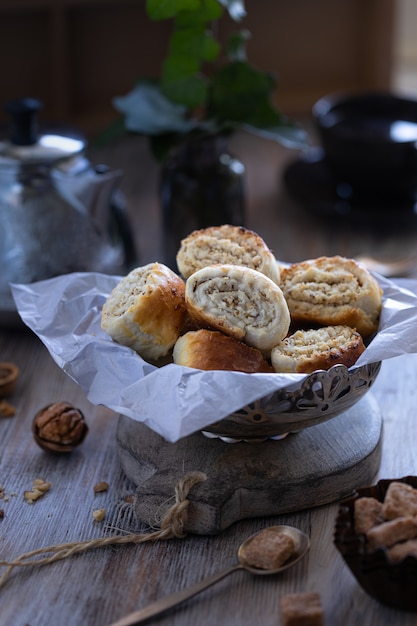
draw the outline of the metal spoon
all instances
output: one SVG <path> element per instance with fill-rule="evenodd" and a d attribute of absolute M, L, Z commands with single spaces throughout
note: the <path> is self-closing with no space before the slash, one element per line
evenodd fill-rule
<path fill-rule="evenodd" d="M 293 539 L 295 546 L 295 550 L 286 562 L 278 568 L 270 569 L 260 569 L 252 565 L 247 557 L 247 549 L 250 543 L 261 531 L 251 536 L 240 545 L 238 552 L 238 564 L 232 566 L 222 571 L 218 572 L 195 584 L 181 591 L 172 594 L 153 603 L 142 609 L 140 609 L 121 619 L 111 624 L 110 626 L 131 626 L 138 624 L 167 610 L 176 606 L 218 582 L 233 572 L 243 569 L 253 574 L 260 575 L 267 575 L 276 574 L 290 568 L 303 558 L 310 546 L 310 540 L 302 531 L 290 526 L 279 525 L 270 527 L 268 530 L 287 535 Z"/>

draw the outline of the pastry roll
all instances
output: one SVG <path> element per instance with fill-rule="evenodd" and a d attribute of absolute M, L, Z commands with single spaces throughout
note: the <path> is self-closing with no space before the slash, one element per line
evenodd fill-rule
<path fill-rule="evenodd" d="M 107 299 L 102 309 L 101 326 L 116 342 L 130 347 L 147 360 L 155 361 L 168 354 L 181 332 L 186 315 L 185 302 L 185 282 L 169 268 L 162 264 L 155 262 L 133 270 L 118 283 Z"/>
<path fill-rule="evenodd" d="M 289 307 L 292 320 L 296 325 L 308 326 L 317 325 L 347 325 L 353 327 L 365 338 L 377 331 L 382 304 L 382 290 L 378 282 L 368 271 L 353 260 L 338 256 L 330 257 L 324 257 L 293 264 L 289 268 L 281 268 L 281 280 L 280 284 Z"/>
<path fill-rule="evenodd" d="M 218 370 L 239 371 L 247 373 L 273 373 L 273 369 L 263 357 L 260 351 L 218 331 L 199 329 L 201 330 L 187 332 L 178 339 L 173 350 L 173 360 L 176 364 L 204 370 Z"/>
<path fill-rule="evenodd" d="M 268 357 L 272 348 L 286 336 L 291 322 L 287 304 L 280 288 L 270 279 L 258 271 L 244 267 L 232 265 L 213 265 L 201 269 L 191 275 L 186 282 L 185 298 L 187 309 L 190 315 L 199 326 L 221 331 L 258 349 Z"/>
<path fill-rule="evenodd" d="M 261 237 L 254 232 L 243 227 L 227 225 L 216 226 L 194 231 L 182 241 L 176 258 L 179 271 L 186 278 L 196 271 L 208 265 L 219 264 L 228 264 L 245 266 L 259 271 L 278 283 L 280 275 L 277 262 L 273 254 Z"/>
<path fill-rule="evenodd" d="M 337 325 L 307 330 L 299 330 L 283 339 L 281 343 L 273 348 L 271 354 L 271 361 L 275 371 L 285 373 L 310 373 L 318 369 L 326 370 L 336 364 L 342 364 L 348 367 L 352 366 L 365 349 L 362 337 L 358 332 L 348 326 Z"/>

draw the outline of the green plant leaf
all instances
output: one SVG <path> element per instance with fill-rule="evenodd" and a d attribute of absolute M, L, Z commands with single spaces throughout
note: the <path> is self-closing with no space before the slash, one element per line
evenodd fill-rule
<path fill-rule="evenodd" d="M 210 99 L 209 113 L 220 119 L 226 119 L 244 123 L 263 124 L 272 125 L 279 122 L 279 113 L 275 111 L 269 101 L 275 85 L 275 79 L 269 74 L 260 72 L 247 64 L 240 61 L 236 61 L 220 68 L 213 78 Z"/>
<path fill-rule="evenodd" d="M 217 58 L 220 52 L 220 45 L 212 36 L 204 30 L 204 26 L 177 30 L 173 34 L 171 40 L 168 60 L 170 64 L 180 63 L 179 59 L 183 57 L 185 62 L 194 59 L 199 64 L 203 61 L 213 62 Z"/>
<path fill-rule="evenodd" d="M 189 109 L 194 109 L 203 105 L 206 101 L 208 88 L 206 80 L 198 74 L 188 76 L 184 75 L 179 77 L 174 80 L 170 81 L 169 76 L 164 80 L 163 93 L 171 100 L 176 103 L 183 105 Z"/>
<path fill-rule="evenodd" d="M 199 59 L 189 55 L 172 55 L 167 57 L 163 65 L 161 81 L 162 89 L 165 90 L 165 86 L 169 83 L 173 83 L 177 81 L 181 81 L 182 78 L 192 76 L 198 72 L 200 66 Z"/>
<path fill-rule="evenodd" d="M 146 0 L 146 10 L 149 18 L 156 21 L 159 20 L 169 19 L 174 17 L 182 11 L 198 11 L 202 0 Z"/>
<path fill-rule="evenodd" d="M 202 43 L 203 45 L 203 50 L 202 59 L 207 62 L 212 62 L 216 60 L 220 54 L 221 48 L 220 44 L 208 33 L 205 33 Z"/>
<path fill-rule="evenodd" d="M 286 148 L 299 149 L 303 149 L 307 148 L 309 144 L 308 137 L 308 133 L 302 128 L 283 118 L 278 126 L 264 127 L 247 124 L 243 124 L 241 128 L 246 131 L 264 138 L 275 141 Z"/>
<path fill-rule="evenodd" d="M 150 135 L 166 132 L 176 132 L 183 133 L 188 132 L 196 125 L 193 120 L 187 119 L 186 115 L 187 111 L 185 107 L 174 103 L 169 100 L 162 94 L 159 86 L 149 82 L 143 81 L 136 86 L 130 93 L 125 96 L 113 98 L 113 104 L 116 109 L 125 116 L 125 126 L 128 131 L 142 133 Z"/>
<path fill-rule="evenodd" d="M 201 0 L 198 10 L 185 10 L 178 13 L 175 20 L 177 28 L 191 28 L 201 26 L 206 27 L 207 23 L 219 20 L 223 13 L 223 9 L 218 0 Z"/>

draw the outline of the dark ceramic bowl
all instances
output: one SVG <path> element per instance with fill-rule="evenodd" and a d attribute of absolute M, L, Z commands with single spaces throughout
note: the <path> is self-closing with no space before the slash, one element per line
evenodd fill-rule
<path fill-rule="evenodd" d="M 365 195 L 382 196 L 391 195 L 404 198 L 412 196 L 417 189 L 417 100 L 398 96 L 391 93 L 370 92 L 354 94 L 335 94 L 324 96 L 313 105 L 312 113 L 329 169 L 338 183 L 341 194 L 347 197 L 353 192 L 356 197 Z"/>
<path fill-rule="evenodd" d="M 400 479 L 381 480 L 374 486 L 358 489 L 354 496 L 341 502 L 336 522 L 334 541 L 336 547 L 360 585 L 368 594 L 384 605 L 397 609 L 417 612 L 417 557 L 409 556 L 395 564 L 389 562 L 383 549 L 379 549 L 372 552 L 367 551 L 365 535 L 356 533 L 354 527 L 354 501 L 361 497 L 373 497 L 380 501 L 384 500 L 389 484 L 394 481 L 406 483 L 417 489 L 417 476 L 408 476 Z"/>

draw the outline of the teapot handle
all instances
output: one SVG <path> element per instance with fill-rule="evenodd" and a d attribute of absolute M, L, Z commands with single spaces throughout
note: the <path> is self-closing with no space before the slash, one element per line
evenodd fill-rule
<path fill-rule="evenodd" d="M 128 217 L 126 213 L 126 204 L 122 192 L 117 188 L 113 193 L 110 202 L 110 212 L 111 216 L 110 221 L 111 234 L 115 233 L 116 237 L 120 238 L 124 250 L 125 264 L 127 271 L 129 271 L 138 265 L 138 256 Z"/>

